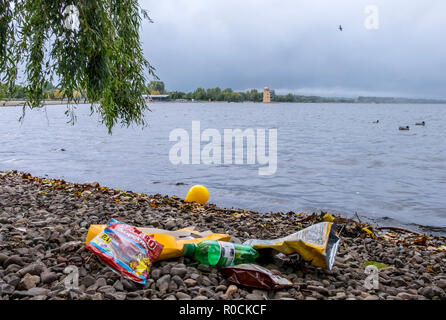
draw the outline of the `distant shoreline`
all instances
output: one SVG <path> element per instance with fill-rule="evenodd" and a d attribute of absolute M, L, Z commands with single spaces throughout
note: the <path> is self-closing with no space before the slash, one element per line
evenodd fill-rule
<path fill-rule="evenodd" d="M 446 102 L 434 102 L 430 101 L 422 102 L 381 102 L 377 103 L 373 102 L 361 102 L 357 101 L 347 102 L 323 101 L 317 102 L 291 102 L 273 101 L 269 104 L 312 104 L 316 103 L 327 104 L 433 104 L 437 105 L 446 104 Z M 149 104 L 156 103 L 249 103 L 264 104 L 268 104 L 268 103 L 248 101 L 237 102 L 233 101 L 205 101 L 207 100 L 199 101 L 183 101 L 168 100 L 164 101 L 153 101 Z M 54 105 L 82 104 L 88 104 L 91 102 L 85 101 L 81 101 L 77 103 L 73 101 L 61 100 L 44 100 L 42 104 L 43 106 Z M 24 100 L 0 100 L 0 107 L 23 107 L 26 101 Z"/>

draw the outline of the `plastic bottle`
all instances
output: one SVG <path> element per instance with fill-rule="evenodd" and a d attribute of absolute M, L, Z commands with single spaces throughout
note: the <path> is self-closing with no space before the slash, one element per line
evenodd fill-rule
<path fill-rule="evenodd" d="M 183 248 L 183 255 L 193 257 L 205 265 L 222 267 L 236 265 L 238 264 L 253 263 L 259 255 L 257 251 L 252 246 L 238 244 L 227 242 L 212 240 L 206 240 L 196 244 L 185 244 Z"/>

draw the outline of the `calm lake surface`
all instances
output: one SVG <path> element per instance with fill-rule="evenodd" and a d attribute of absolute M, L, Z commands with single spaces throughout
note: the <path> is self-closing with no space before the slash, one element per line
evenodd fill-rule
<path fill-rule="evenodd" d="M 66 123 L 65 106 L 47 106 L 45 111 L 28 111 L 22 125 L 18 120 L 22 108 L 0 108 L 0 170 L 14 169 L 82 183 L 96 181 L 105 186 L 150 194 L 160 193 L 184 198 L 189 188 L 195 184 L 204 184 L 210 190 L 210 202 L 223 207 L 249 209 L 261 212 L 278 211 L 303 211 L 308 212 L 324 210 L 350 217 L 356 212 L 363 219 L 381 225 L 399 226 L 446 235 L 446 105 L 319 104 L 189 103 L 153 103 L 147 117 L 150 126 L 143 129 L 136 127 L 115 129 L 111 136 L 95 116 L 89 117 L 89 105 L 80 105 L 77 109 L 78 120 L 74 127 Z M 208 128 L 217 129 L 223 136 L 223 129 L 276 128 L 278 133 L 277 172 L 270 176 L 259 176 L 258 171 L 259 165 L 173 165 L 169 160 L 169 151 L 175 142 L 169 142 L 169 133 L 176 128 L 183 128 L 190 133 L 193 120 L 200 121 L 202 131 Z M 398 126 L 409 125 L 410 131 L 399 131 Z M 415 126 L 415 122 L 424 121 L 426 126 Z M 379 124 L 371 123 L 379 119 Z"/>

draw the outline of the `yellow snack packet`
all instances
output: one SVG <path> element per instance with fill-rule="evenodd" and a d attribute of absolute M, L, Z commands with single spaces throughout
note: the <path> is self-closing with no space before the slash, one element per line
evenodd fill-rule
<path fill-rule="evenodd" d="M 159 242 L 164 246 L 158 260 L 162 260 L 184 256 L 182 251 L 184 244 L 188 243 L 193 244 L 197 244 L 202 241 L 206 240 L 229 241 L 231 236 L 224 234 L 219 234 L 208 231 L 201 232 L 194 230 L 194 227 L 189 227 L 174 231 L 152 228 L 137 227 L 135 228 L 146 234 L 153 235 L 155 241 Z M 106 225 L 90 225 L 86 238 L 86 245 L 98 234 L 105 229 Z"/>
<path fill-rule="evenodd" d="M 268 249 L 272 249 L 287 255 L 289 254 L 298 253 L 304 261 L 311 261 L 311 265 L 331 270 L 334 263 L 335 258 L 340 240 L 341 239 L 337 236 L 333 227 L 333 222 L 322 222 L 313 225 L 302 230 L 285 237 L 273 240 L 267 240 L 251 239 L 244 242 L 245 245 L 251 245 L 255 250 Z"/>

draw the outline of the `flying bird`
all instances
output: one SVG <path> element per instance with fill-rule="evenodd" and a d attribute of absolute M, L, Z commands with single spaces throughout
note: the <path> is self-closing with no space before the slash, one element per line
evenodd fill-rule
<path fill-rule="evenodd" d="M 343 29 L 341 25 L 339 25 L 339 30 L 342 31 L 343 31 Z"/>

